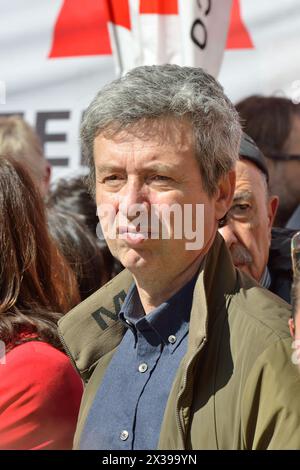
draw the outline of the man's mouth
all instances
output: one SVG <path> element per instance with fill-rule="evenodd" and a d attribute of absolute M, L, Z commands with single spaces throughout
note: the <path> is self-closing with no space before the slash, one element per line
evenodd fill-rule
<path fill-rule="evenodd" d="M 151 238 L 151 234 L 152 233 L 147 230 L 142 228 L 139 230 L 134 226 L 122 226 L 118 228 L 118 238 L 124 240 L 129 243 L 134 244 L 138 244 L 144 242 L 146 239 Z"/>

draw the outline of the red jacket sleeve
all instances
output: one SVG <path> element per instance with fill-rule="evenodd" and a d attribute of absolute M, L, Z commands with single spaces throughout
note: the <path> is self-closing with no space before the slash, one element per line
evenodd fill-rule
<path fill-rule="evenodd" d="M 71 449 L 76 425 L 82 392 L 82 382 L 66 355 L 44 342 L 31 341 L 16 347 L 6 355 L 6 364 L 0 364 L 0 449 Z"/>

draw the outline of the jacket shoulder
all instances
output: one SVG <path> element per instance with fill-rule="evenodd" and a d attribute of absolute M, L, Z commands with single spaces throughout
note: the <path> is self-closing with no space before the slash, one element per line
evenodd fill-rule
<path fill-rule="evenodd" d="M 299 371 L 293 359 L 293 352 L 289 338 L 281 339 L 272 343 L 257 359 L 250 372 L 245 385 L 242 402 L 242 432 L 244 448 L 249 449 L 269 449 L 273 450 L 284 449 L 295 449 L 300 447 L 300 436 L 299 432 L 300 418 L 299 396 L 300 392 L 300 382 Z"/>
<path fill-rule="evenodd" d="M 237 293 L 233 298 L 232 305 L 233 310 L 237 313 L 239 321 L 246 327 L 259 329 L 261 335 L 266 336 L 274 335 L 275 337 L 284 339 L 290 337 L 288 325 L 288 320 L 291 315 L 291 306 L 285 301 L 273 293 L 257 284 L 244 274 L 238 271 L 239 285 Z"/>
<path fill-rule="evenodd" d="M 133 279 L 130 273 L 126 270 L 124 270 L 100 289 L 66 314 L 59 322 L 58 332 L 65 350 L 82 377 L 85 381 L 89 378 L 97 363 L 102 356 L 116 347 L 120 341 L 123 335 L 124 328 L 118 317 L 121 308 Z"/>

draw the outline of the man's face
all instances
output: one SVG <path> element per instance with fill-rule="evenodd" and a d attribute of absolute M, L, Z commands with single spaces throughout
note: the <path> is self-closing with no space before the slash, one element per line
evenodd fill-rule
<path fill-rule="evenodd" d="M 176 123 L 169 121 L 147 125 L 153 130 L 146 137 L 138 129 L 133 132 L 123 131 L 115 136 L 108 138 L 101 134 L 94 140 L 94 154 L 96 177 L 96 200 L 102 228 L 109 247 L 113 255 L 134 274 L 144 272 L 160 278 L 169 272 L 177 273 L 183 272 L 200 255 L 207 251 L 213 241 L 217 226 L 217 219 L 222 217 L 227 210 L 219 201 L 220 191 L 211 199 L 204 191 L 199 167 L 195 158 L 190 123 Z M 174 224 L 170 226 L 170 239 L 153 239 L 153 228 L 150 220 L 147 228 L 134 228 L 132 221 L 138 215 L 135 209 L 130 215 L 130 209 L 137 204 L 149 215 L 153 207 L 170 206 L 177 203 L 183 210 L 185 204 L 191 204 L 193 208 L 193 230 L 195 230 L 195 204 L 205 204 L 205 225 L 200 219 L 201 227 L 197 228 L 204 231 L 204 239 L 203 248 L 195 250 L 186 250 L 187 239 L 183 236 L 179 239 L 174 238 Z M 117 237 L 110 237 L 107 231 L 108 217 L 100 211 L 107 205 L 112 206 L 116 214 L 115 220 Z"/>
<path fill-rule="evenodd" d="M 233 261 L 236 266 L 259 282 L 264 272 L 268 260 L 271 235 L 271 229 L 278 202 L 277 198 L 268 198 L 264 177 L 257 167 L 248 161 L 238 161 L 236 169 L 237 175 L 233 204 L 228 215 L 228 221 L 227 225 L 219 230 L 223 237 L 232 255 Z"/>

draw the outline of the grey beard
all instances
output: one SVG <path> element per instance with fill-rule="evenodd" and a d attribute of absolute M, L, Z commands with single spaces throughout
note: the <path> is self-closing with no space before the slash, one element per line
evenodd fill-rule
<path fill-rule="evenodd" d="M 252 256 L 251 255 L 247 249 L 241 245 L 236 245 L 235 243 L 230 249 L 231 254 L 233 261 L 235 265 L 244 264 L 248 265 L 252 264 L 253 260 Z"/>

